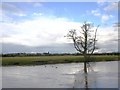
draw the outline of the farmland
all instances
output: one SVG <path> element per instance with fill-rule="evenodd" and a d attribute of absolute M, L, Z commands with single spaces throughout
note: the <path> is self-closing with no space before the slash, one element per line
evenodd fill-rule
<path fill-rule="evenodd" d="M 24 65 L 37 65 L 52 64 L 67 63 L 74 63 L 83 62 L 84 60 L 83 56 L 66 55 L 64 56 L 27 56 L 23 57 L 25 56 L 21 57 L 2 57 L 2 66 L 6 66 L 17 65 L 21 66 Z M 93 55 L 90 60 L 90 61 L 94 62 L 94 61 L 98 62 L 99 61 L 113 61 L 118 60 L 118 55 Z"/>

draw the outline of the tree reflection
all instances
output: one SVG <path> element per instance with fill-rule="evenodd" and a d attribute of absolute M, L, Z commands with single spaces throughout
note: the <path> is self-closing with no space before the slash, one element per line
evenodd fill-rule
<path fill-rule="evenodd" d="M 96 74 L 92 67 L 89 67 L 88 69 L 88 73 L 84 73 L 84 70 L 82 70 L 76 73 L 75 75 L 74 88 L 86 88 L 83 90 L 89 90 L 90 87 L 96 87 Z"/>
<path fill-rule="evenodd" d="M 88 77 L 86 73 L 85 78 L 85 90 L 88 90 Z"/>

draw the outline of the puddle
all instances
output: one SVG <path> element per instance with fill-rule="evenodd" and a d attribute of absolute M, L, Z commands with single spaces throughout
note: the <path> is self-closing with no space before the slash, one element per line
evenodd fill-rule
<path fill-rule="evenodd" d="M 5 88 L 74 88 L 96 88 L 118 88 L 118 61 L 112 61 L 110 62 L 97 62 L 93 64 L 93 63 L 91 64 L 93 69 L 92 71 L 89 71 L 88 75 L 84 75 L 83 70 L 83 63 L 79 63 L 63 64 L 48 65 L 34 66 L 16 66 L 6 67 L 2 67 L 2 87 Z"/>

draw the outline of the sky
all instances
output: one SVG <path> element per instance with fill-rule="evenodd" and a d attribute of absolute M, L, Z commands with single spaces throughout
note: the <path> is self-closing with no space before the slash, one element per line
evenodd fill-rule
<path fill-rule="evenodd" d="M 106 2 L 102 0 L 98 0 L 100 1 L 92 2 L 4 2 L 0 3 L 0 8 L 1 6 L 0 12 L 1 22 L 0 29 L 1 27 L 0 32 L 2 32 L 0 42 L 3 46 L 2 47 L 2 53 L 23 52 L 47 52 L 49 51 L 55 53 L 60 52 L 58 53 L 71 52 L 76 52 L 74 48 L 71 43 L 72 43 L 72 41 L 64 37 L 68 32 L 70 29 L 74 29 L 79 30 L 81 25 L 86 21 L 92 23 L 94 23 L 94 26 L 101 25 L 98 29 L 97 36 L 98 41 L 97 44 L 100 49 L 96 50 L 96 52 L 114 52 L 118 50 L 118 29 L 117 25 L 118 19 L 118 3 L 116 2 Z"/>

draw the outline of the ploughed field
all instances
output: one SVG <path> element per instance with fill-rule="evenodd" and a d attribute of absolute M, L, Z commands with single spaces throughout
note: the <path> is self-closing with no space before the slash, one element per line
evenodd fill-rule
<path fill-rule="evenodd" d="M 17 65 L 21 65 L 19 66 L 24 65 L 38 65 L 51 64 L 66 63 L 73 63 L 82 62 L 84 61 L 84 57 L 82 56 L 78 56 L 66 55 L 64 56 L 31 56 L 17 57 L 2 57 L 2 65 L 4 66 Z M 118 55 L 95 55 L 91 56 L 91 57 L 89 61 L 93 61 L 91 62 L 97 61 L 95 62 L 102 61 L 114 61 L 118 60 Z"/>

